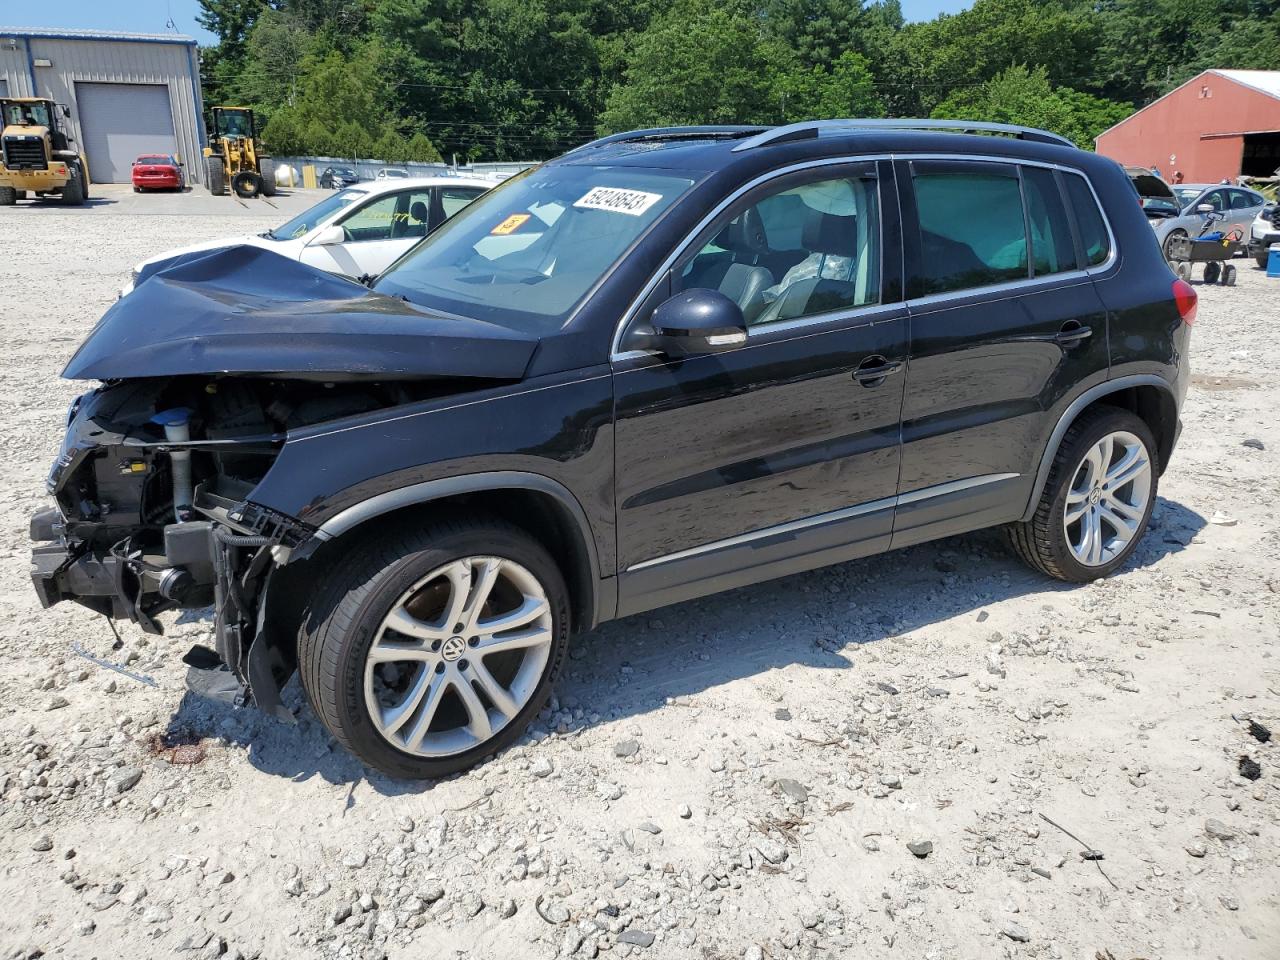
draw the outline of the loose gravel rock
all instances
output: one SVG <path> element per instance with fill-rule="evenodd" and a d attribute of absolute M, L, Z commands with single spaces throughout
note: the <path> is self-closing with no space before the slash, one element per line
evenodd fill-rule
<path fill-rule="evenodd" d="M 1012 560 L 996 532 L 985 532 L 796 576 L 620 621 L 575 640 L 560 684 L 529 735 L 472 771 L 437 783 L 396 783 L 364 769 L 341 751 L 316 720 L 295 683 L 284 694 L 296 725 L 185 696 L 183 653 L 213 639 L 208 612 L 165 613 L 159 638 L 123 622 L 119 649 L 102 618 L 68 602 L 41 611 L 27 577 L 29 515 L 47 504 L 42 479 L 58 450 L 67 403 L 87 386 L 60 381 L 56 374 L 140 257 L 195 240 L 266 230 L 327 193 L 248 203 L 193 194 L 143 199 L 169 216 L 132 215 L 129 189 L 101 188 L 97 205 L 75 210 L 26 204 L 0 209 L 0 236 L 16 240 L 23 255 L 0 257 L 0 286 L 21 293 L 21 309 L 2 310 L 0 524 L 0 704 L 0 956 L 358 959 L 445 954 L 462 958 L 660 957 L 664 960 L 961 957 L 1223 956 L 1267 960 L 1274 955 L 1280 838 L 1276 743 L 1257 741 L 1234 715 L 1278 729 L 1280 685 L 1274 654 L 1280 635 L 1280 302 L 1279 287 L 1241 259 L 1236 288 L 1202 286 L 1182 438 L 1161 484 L 1150 531 L 1131 564 L 1111 579 L 1077 587 L 1045 581 Z M 157 682 L 155 687 L 89 663 L 71 645 Z M 199 744 L 199 763 L 172 763 L 173 744 Z M 1256 783 L 1238 776 L 1238 757 L 1247 754 L 1262 768 Z M 1079 858 L 1086 840 L 1106 856 L 1095 864 Z M 1041 812 L 1084 840 L 1045 825 Z"/>

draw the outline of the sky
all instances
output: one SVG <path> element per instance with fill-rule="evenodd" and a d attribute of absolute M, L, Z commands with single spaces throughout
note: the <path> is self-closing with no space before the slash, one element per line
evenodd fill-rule
<path fill-rule="evenodd" d="M 171 19 L 178 32 L 193 36 L 202 44 L 213 44 L 217 39 L 197 25 L 196 18 L 199 8 L 198 0 L 60 0 L 54 4 L 16 3 L 5 0 L 0 6 L 0 26 L 82 28 L 154 33 L 166 33 L 166 22 Z M 955 13 L 969 5 L 972 0 L 901 0 L 904 14 L 908 20 L 923 20 L 931 18 L 940 12 Z"/>

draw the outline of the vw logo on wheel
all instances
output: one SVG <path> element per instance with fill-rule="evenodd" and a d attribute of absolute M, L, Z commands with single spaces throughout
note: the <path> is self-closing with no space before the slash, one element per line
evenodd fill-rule
<path fill-rule="evenodd" d="M 450 662 L 458 660 L 466 650 L 466 643 L 460 636 L 454 636 L 446 640 L 442 646 L 441 651 L 442 655 L 445 660 Z"/>

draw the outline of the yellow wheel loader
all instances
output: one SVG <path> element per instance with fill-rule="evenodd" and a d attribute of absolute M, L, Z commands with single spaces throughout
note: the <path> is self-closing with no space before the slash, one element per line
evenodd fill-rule
<path fill-rule="evenodd" d="M 226 195 L 228 187 L 239 197 L 273 196 L 276 191 L 274 164 L 268 157 L 259 154 L 253 110 L 247 107 L 212 107 L 213 131 L 209 145 L 204 149 L 206 182 L 212 195 Z"/>
<path fill-rule="evenodd" d="M 63 204 L 81 205 L 88 197 L 88 166 L 84 157 L 71 147 L 72 140 L 62 122 L 70 117 L 69 108 L 46 98 L 0 98 L 1 127 L 0 138 L 0 205 L 11 205 L 31 194 L 40 197 L 58 197 Z"/>

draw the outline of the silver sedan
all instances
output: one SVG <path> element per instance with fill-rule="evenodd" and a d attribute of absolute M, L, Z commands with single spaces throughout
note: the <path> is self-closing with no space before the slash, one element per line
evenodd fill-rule
<path fill-rule="evenodd" d="M 1264 197 L 1252 190 L 1225 184 L 1171 184 L 1179 208 L 1176 214 L 1171 208 L 1169 217 L 1150 217 L 1158 240 L 1168 257 L 1169 241 L 1174 237 L 1197 236 L 1203 231 L 1211 214 L 1222 215 L 1221 221 L 1215 216 L 1209 230 L 1220 230 L 1228 234 L 1238 228 L 1246 242 L 1252 221 L 1257 217 L 1266 202 Z"/>

